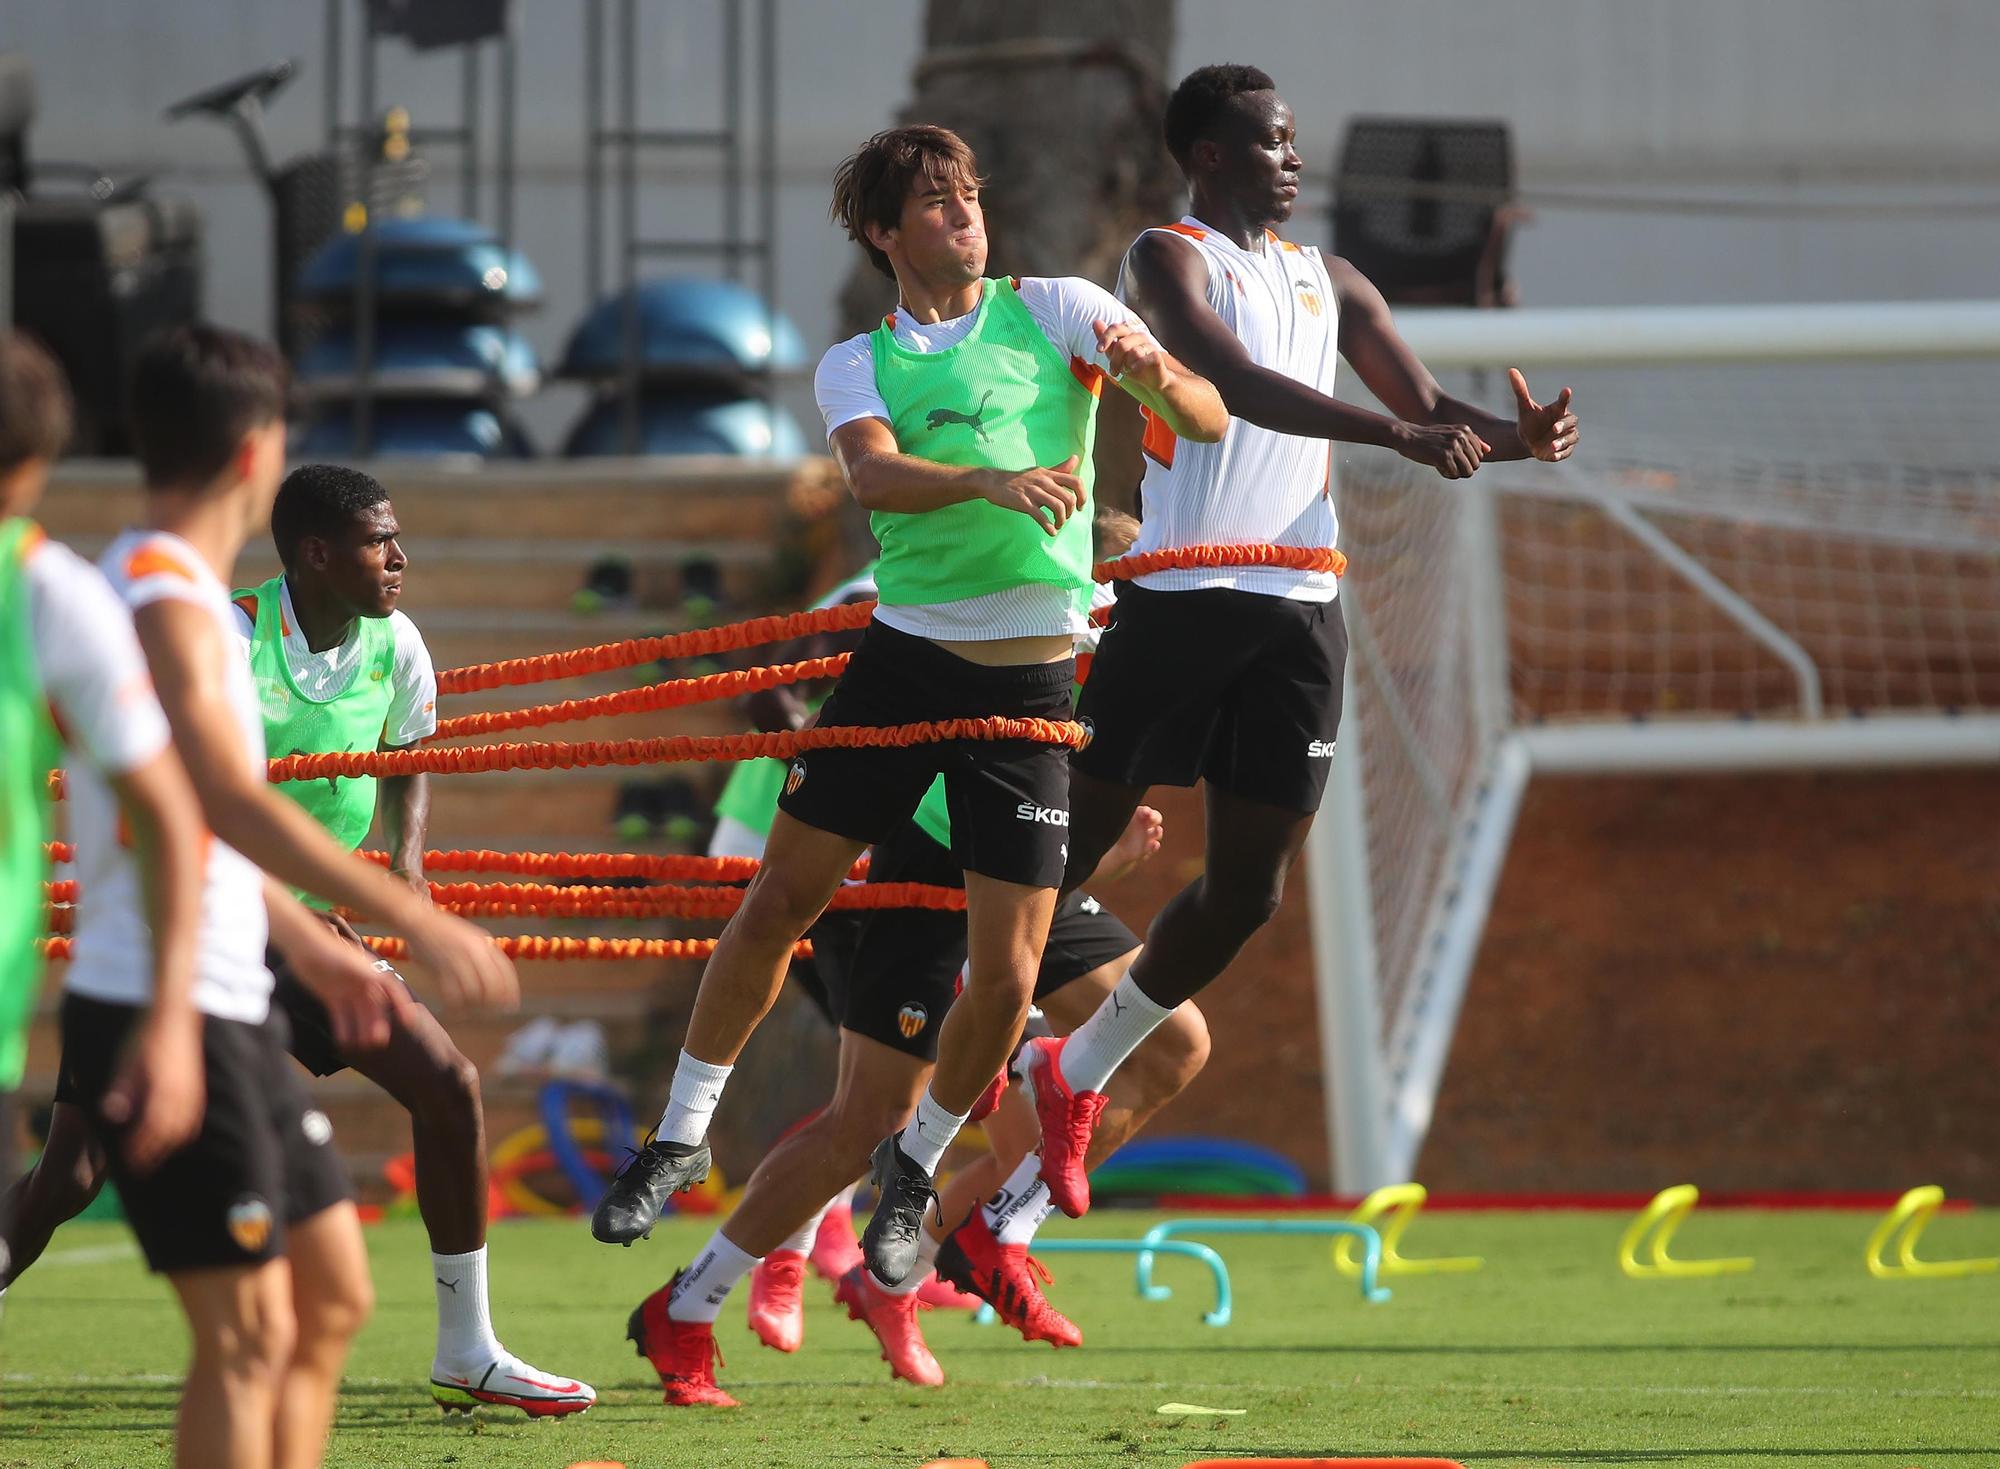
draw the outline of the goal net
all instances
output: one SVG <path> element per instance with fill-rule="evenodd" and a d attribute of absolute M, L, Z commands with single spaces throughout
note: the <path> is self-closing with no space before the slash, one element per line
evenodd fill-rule
<path fill-rule="evenodd" d="M 1455 484 L 1377 450 L 1343 449 L 1337 481 L 1351 650 L 1348 703 L 1326 812 L 1315 828 L 1309 870 L 1335 1176 L 1345 1191 L 1403 1180 L 1413 1172 L 1520 795 L 1530 774 L 2000 761 L 2000 451 L 1989 423 L 2000 394 L 2000 303 L 1926 305 L 1410 313 L 1398 323 L 1449 392 L 1511 414 L 1506 367 L 1520 365 L 1540 397 L 1571 385 L 1585 436 L 1565 465 L 1494 464 Z"/>

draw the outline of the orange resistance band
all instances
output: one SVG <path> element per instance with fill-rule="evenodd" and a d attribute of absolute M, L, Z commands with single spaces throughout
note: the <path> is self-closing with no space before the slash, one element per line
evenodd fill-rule
<path fill-rule="evenodd" d="M 570 853 L 501 852 L 488 850 L 444 850 L 425 852 L 424 865 L 426 872 L 477 872 L 603 879 L 640 878 L 656 881 L 680 881 L 706 879 L 725 882 L 742 882 L 754 877 L 762 864 L 755 858 L 693 856 L 677 854 Z M 391 859 L 386 852 L 368 851 L 357 854 L 376 865 L 387 867 Z M 864 855 L 849 872 L 850 879 L 865 878 L 869 861 Z"/>
<path fill-rule="evenodd" d="M 849 661 L 848 653 L 823 658 L 664 682 L 637 689 L 521 709 L 474 714 L 442 720 L 431 739 L 439 740 L 623 714 L 649 712 L 738 697 L 795 682 L 837 677 Z"/>
<path fill-rule="evenodd" d="M 604 960 L 705 958 L 714 951 L 717 939 L 636 939 L 566 938 L 522 936 L 495 938 L 494 943 L 508 957 L 518 960 Z M 369 937 L 363 941 L 380 956 L 391 960 L 408 959 L 408 944 L 402 939 Z M 38 951 L 50 962 L 66 961 L 71 957 L 72 941 L 66 936 L 37 940 Z M 805 940 L 794 947 L 795 957 L 812 957 L 812 944 Z"/>
<path fill-rule="evenodd" d="M 287 756 L 270 762 L 268 778 L 274 782 L 363 776 L 392 777 L 428 773 L 465 773 L 509 770 L 648 765 L 689 761 L 788 758 L 803 751 L 830 748 L 902 748 L 918 744 L 968 739 L 1029 741 L 1080 748 L 1088 741 L 1088 732 L 1075 722 L 1038 719 L 981 718 L 922 722 L 890 727 L 837 726 L 761 734 L 695 737 L 683 736 L 612 742 L 518 744 Z"/>

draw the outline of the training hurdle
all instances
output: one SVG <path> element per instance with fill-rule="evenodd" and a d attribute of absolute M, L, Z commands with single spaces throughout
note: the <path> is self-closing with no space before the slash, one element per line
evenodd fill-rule
<path fill-rule="evenodd" d="M 1215 1305 L 1202 1319 L 1212 1328 L 1226 1326 L 1233 1315 L 1233 1298 L 1227 1266 L 1219 1253 L 1207 1245 L 1195 1242 L 1169 1240 L 1151 1241 L 1150 1236 L 1146 1240 L 1112 1239 L 1058 1239 L 1037 1241 L 1033 1248 L 1036 1255 L 1055 1253 L 1138 1254 L 1171 1254 L 1199 1260 L 1209 1268 L 1215 1292 Z M 991 1305 L 982 1305 L 974 1318 L 980 1325 L 990 1324 L 997 1319 Z"/>
<path fill-rule="evenodd" d="M 1695 1185 L 1685 1184 L 1663 1189 L 1627 1227 L 1618 1246 L 1618 1262 L 1625 1276 L 1635 1279 L 1701 1278 L 1750 1271 L 1754 1266 L 1754 1258 L 1744 1257 L 1684 1260 L 1671 1257 L 1668 1252 L 1673 1235 L 1700 1199 Z M 1647 1260 L 1642 1261 L 1637 1253 L 1650 1232 L 1651 1236 Z"/>
<path fill-rule="evenodd" d="M 1363 1299 L 1373 1304 L 1389 1300 L 1391 1291 L 1377 1283 L 1384 1259 L 1384 1239 L 1370 1224 L 1345 1221 L 1273 1219 L 1239 1219 L 1223 1217 L 1168 1220 L 1152 1228 L 1140 1241 L 1135 1277 L 1140 1295 L 1152 1301 L 1170 1298 L 1171 1290 L 1152 1281 L 1155 1253 L 1167 1252 L 1175 1235 L 1195 1234 L 1286 1235 L 1332 1236 L 1350 1248 L 1358 1241 L 1363 1254 L 1357 1267 Z M 1212 1326 L 1225 1323 L 1211 1320 Z"/>
<path fill-rule="evenodd" d="M 1868 1273 L 1879 1279 L 1935 1279 L 1958 1278 L 2000 1271 L 2000 1258 L 1973 1258 L 1943 1261 L 1924 1261 L 1915 1256 L 1917 1240 L 1946 1199 L 1942 1187 L 1927 1184 L 1904 1193 L 1867 1240 L 1865 1257 Z M 1893 1239 L 1897 1247 L 1894 1263 L 1883 1256 Z"/>
<path fill-rule="evenodd" d="M 1400 1274 L 1466 1273 L 1481 1269 L 1485 1263 L 1482 1257 L 1405 1257 L 1399 1251 L 1400 1240 L 1428 1199 L 1427 1189 L 1417 1182 L 1380 1187 L 1369 1194 L 1349 1217 L 1349 1224 L 1368 1225 L 1385 1213 L 1391 1216 L 1381 1235 L 1380 1273 L 1391 1275 Z M 1354 1260 L 1352 1237 L 1336 1239 L 1333 1249 L 1335 1268 L 1352 1279 L 1363 1274 L 1363 1264 Z"/>

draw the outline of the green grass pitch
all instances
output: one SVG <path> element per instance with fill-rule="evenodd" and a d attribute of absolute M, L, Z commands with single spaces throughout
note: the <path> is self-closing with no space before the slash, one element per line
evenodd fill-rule
<path fill-rule="evenodd" d="M 380 1307 L 353 1352 L 328 1465 L 563 1467 L 598 1458 L 647 1469 L 669 1466 L 915 1466 L 944 1455 L 985 1458 L 997 1469 L 1175 1466 L 1206 1456 L 1439 1455 L 1477 1466 L 1664 1464 L 1736 1469 L 1776 1464 L 1886 1469 L 2000 1465 L 2000 1276 L 1941 1282 L 1876 1282 L 1862 1270 L 1862 1244 L 1873 1221 L 1860 1214 L 1697 1212 L 1675 1243 L 1680 1255 L 1756 1255 L 1752 1274 L 1687 1282 L 1629 1282 L 1612 1263 L 1622 1216 L 1586 1213 L 1429 1213 L 1406 1239 L 1408 1253 L 1481 1253 L 1489 1263 L 1476 1275 L 1395 1279 L 1395 1300 L 1371 1308 L 1331 1268 L 1324 1239 L 1217 1239 L 1235 1278 L 1236 1323 L 1218 1330 L 1203 1326 L 1207 1273 L 1190 1262 L 1162 1262 L 1172 1301 L 1140 1301 L 1127 1258 L 1056 1256 L 1053 1296 L 1086 1330 L 1085 1348 L 1057 1353 L 955 1312 L 926 1315 L 927 1335 L 951 1382 L 936 1392 L 891 1384 L 871 1338 L 832 1306 L 828 1286 L 809 1280 L 806 1344 L 791 1358 L 761 1348 L 744 1327 L 739 1292 L 717 1332 L 728 1361 L 722 1379 L 747 1405 L 734 1412 L 667 1410 L 622 1334 L 628 1309 L 701 1243 L 709 1221 L 671 1222 L 631 1251 L 595 1245 L 581 1220 L 498 1225 L 492 1239 L 495 1311 L 505 1341 L 536 1364 L 595 1382 L 600 1404 L 584 1418 L 534 1424 L 510 1415 L 444 1421 L 425 1393 L 434 1315 L 425 1239 L 415 1222 L 395 1220 L 368 1231 Z M 166 1462 L 183 1336 L 164 1286 L 146 1277 L 120 1226 L 72 1225 L 9 1297 L 0 1331 L 0 1467 L 127 1469 Z M 1931 1256 L 2000 1254 L 2000 1214 L 1942 1217 L 1923 1242 Z M 1159 1216 L 1109 1211 L 1057 1233 L 1135 1236 Z M 1168 1420 L 1155 1409 L 1171 1401 L 1248 1410 L 1237 1418 Z"/>

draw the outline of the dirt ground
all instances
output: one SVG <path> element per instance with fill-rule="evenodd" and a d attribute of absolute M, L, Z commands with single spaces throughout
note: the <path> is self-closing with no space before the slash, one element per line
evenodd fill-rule
<path fill-rule="evenodd" d="M 1896 1189 L 1936 1181 L 1954 1195 L 2000 1201 L 2000 772 L 1914 773 L 1536 781 L 1528 793 L 1470 988 L 1419 1175 L 1434 1191 L 1646 1190 L 1685 1180 L 1713 1189 Z M 1327 1166 L 1305 895 L 1296 877 L 1282 913 L 1205 1000 L 1216 1044 L 1209 1070 L 1156 1124 L 1158 1130 L 1256 1137 L 1291 1155 L 1323 1184 Z M 1135 925 L 1199 865 L 1199 806 L 1184 793 L 1171 793 L 1168 849 L 1111 901 Z"/>

